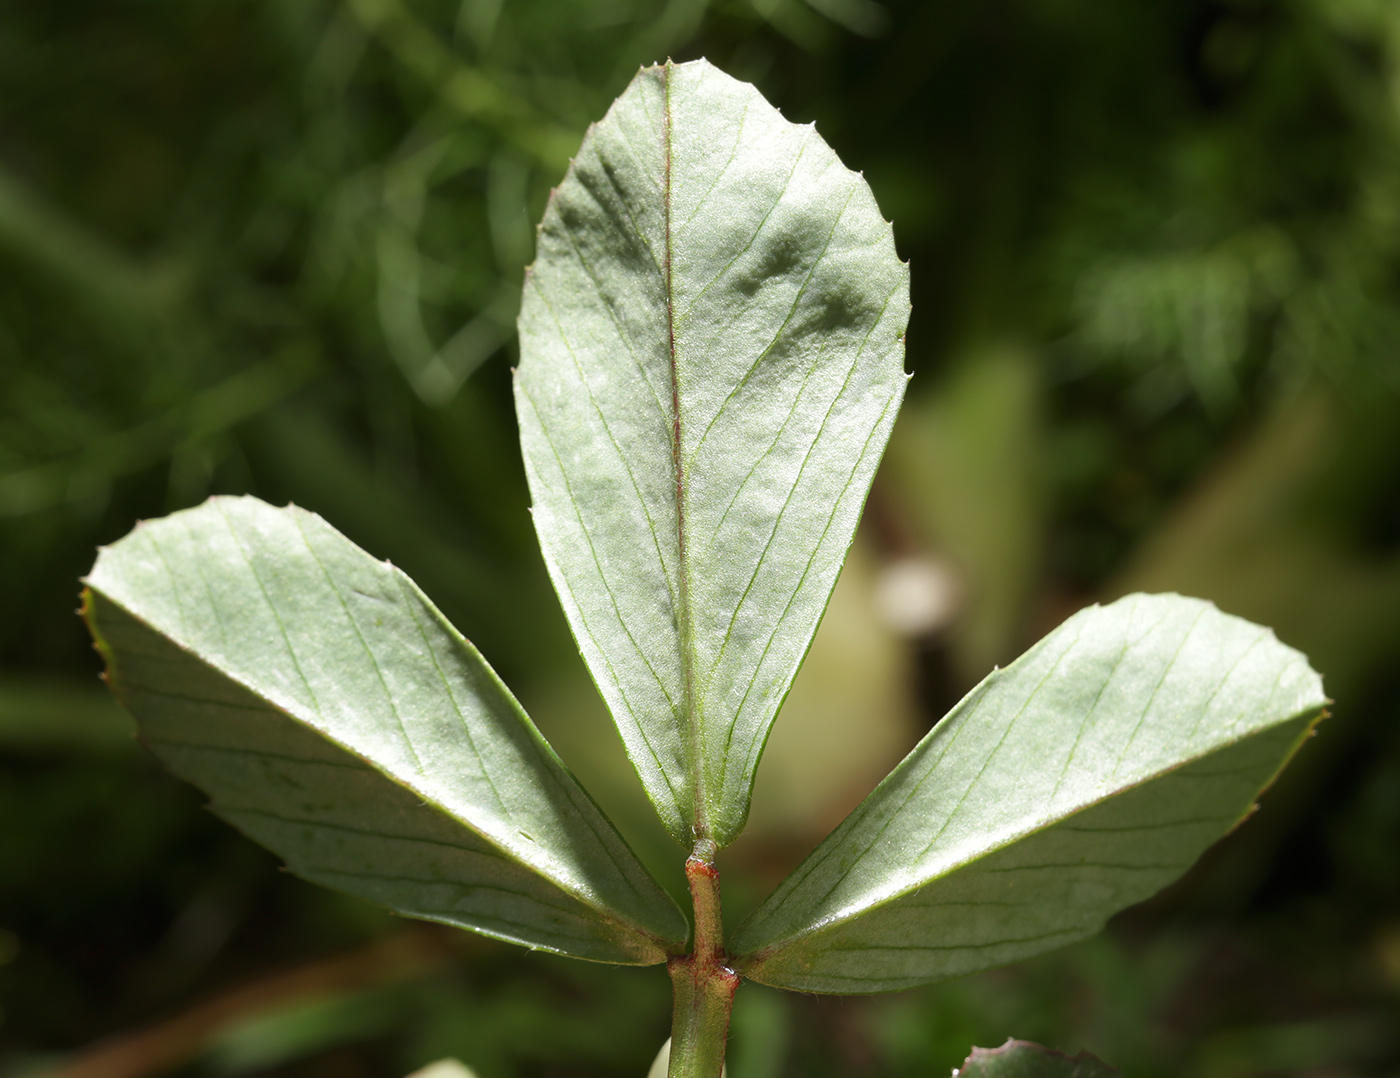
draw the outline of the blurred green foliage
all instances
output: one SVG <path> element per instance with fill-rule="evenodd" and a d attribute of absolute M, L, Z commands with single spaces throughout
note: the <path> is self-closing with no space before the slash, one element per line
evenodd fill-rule
<path fill-rule="evenodd" d="M 298 502 L 409 572 L 490 658 L 644 854 L 676 879 L 677 861 L 629 775 L 549 590 L 532 536 L 508 393 L 515 306 L 539 211 L 580 137 L 643 62 L 705 55 L 823 134 L 871 183 L 914 270 L 911 397 L 815 654 L 823 670 L 795 689 L 759 778 L 754 829 L 724 867 L 733 914 L 758 898 L 964 688 L 1082 603 L 1138 587 L 1188 591 L 1275 627 L 1327 674 L 1337 713 L 1257 817 L 1169 894 L 1123 917 L 1103 939 L 1006 971 L 885 999 L 839 1000 L 740 991 L 731 1057 L 734 1078 L 837 1074 L 944 1075 L 976 1044 L 1018 1036 L 1096 1053 L 1135 1076 L 1386 1075 L 1400 1067 L 1400 92 L 1400 7 L 1387 0 L 1015 0 L 940 5 L 906 0 L 158 0 L 41 4 L 0 2 L 0 610 L 0 1074 L 60 1064 L 100 1038 L 174 1019 L 220 991 L 405 930 L 374 910 L 289 879 L 129 744 L 72 608 L 95 545 L 218 490 Z M 485 1077 L 643 1073 L 665 1033 L 667 996 L 661 973 L 607 970 L 475 942 L 446 948 L 452 961 L 331 988 L 229 1018 L 157 1074 L 396 1076 L 454 1054 Z M 909 563 L 924 567 L 924 621 L 881 619 L 880 582 Z"/>

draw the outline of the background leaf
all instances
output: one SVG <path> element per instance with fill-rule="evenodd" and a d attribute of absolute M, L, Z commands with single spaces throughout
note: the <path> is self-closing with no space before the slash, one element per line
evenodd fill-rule
<path fill-rule="evenodd" d="M 458 1061 L 450 1059 L 443 1059 L 415 1072 L 407 1078 L 476 1078 L 475 1072 Z"/>
<path fill-rule="evenodd" d="M 685 921 L 533 727 L 476 650 L 449 625 L 404 574 L 358 549 L 317 516 L 292 507 L 280 511 L 252 498 L 220 499 L 145 525 L 103 552 L 88 579 L 87 615 L 116 693 L 137 717 L 143 739 L 172 770 L 209 792 L 216 812 L 277 853 L 301 876 L 415 916 L 456 924 L 515 942 L 597 960 L 638 963 L 658 962 L 686 937 Z"/>
<path fill-rule="evenodd" d="M 1027 1041 L 1009 1040 L 1003 1045 L 994 1049 L 974 1048 L 966 1063 L 954 1073 L 957 1078 L 1119 1078 L 1121 1072 L 1108 1066 L 1087 1051 L 1072 1057 Z"/>
<path fill-rule="evenodd" d="M 754 89 L 701 62 L 644 69 L 587 138 L 546 211 L 522 303 L 517 403 L 537 531 L 570 624 L 651 798 L 671 833 L 686 844 L 695 836 L 730 842 L 744 823 L 755 771 L 766 737 L 829 598 L 904 389 L 902 334 L 908 315 L 908 276 L 868 187 L 808 128 L 787 123 Z"/>
<path fill-rule="evenodd" d="M 1111 914 L 1156 892 L 1190 866 L 1204 849 L 1240 821 L 1319 716 L 1325 703 L 1320 679 L 1301 654 L 1280 644 L 1271 631 L 1221 613 L 1208 602 L 1174 596 L 1135 596 L 1077 613 L 1008 668 L 993 673 L 960 703 L 739 929 L 732 943 L 742 973 L 764 983 L 810 991 L 886 991 L 1002 965 L 1095 933 Z"/>

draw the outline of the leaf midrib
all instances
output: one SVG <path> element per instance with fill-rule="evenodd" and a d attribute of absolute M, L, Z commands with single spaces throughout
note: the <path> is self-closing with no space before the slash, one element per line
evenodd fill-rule
<path fill-rule="evenodd" d="M 476 836 L 503 859 L 518 866 L 595 913 L 603 920 L 645 938 L 663 951 L 668 951 L 668 943 L 655 932 L 627 914 L 598 899 L 593 887 L 585 880 L 558 877 L 501 842 L 473 822 L 458 815 L 443 804 L 438 795 L 420 788 L 404 777 L 387 770 L 359 750 L 342 741 L 327 730 L 299 715 L 297 702 L 280 702 L 265 691 L 229 671 L 186 641 L 175 638 L 89 578 L 83 578 L 85 588 L 157 635 L 192 661 L 242 689 L 288 721 L 306 728 L 365 768 L 422 799 L 423 803 L 453 824 Z M 115 660 L 115 653 L 109 650 L 104 656 L 108 664 L 110 683 L 115 695 L 127 707 L 122 689 L 130 685 Z M 98 631 L 95 609 L 87 621 L 95 639 L 105 640 Z"/>
<path fill-rule="evenodd" d="M 673 258 L 672 203 L 672 133 L 671 78 L 673 63 L 668 60 L 662 68 L 663 108 L 662 140 L 663 144 L 664 282 L 672 413 L 671 440 L 675 494 L 677 543 L 677 622 L 680 639 L 680 660 L 683 680 L 682 705 L 687 732 L 686 745 L 692 802 L 691 809 L 692 838 L 697 842 L 711 838 L 704 787 L 704 770 L 701 759 L 702 737 L 695 676 L 696 668 L 687 542 L 686 470 L 684 461 L 680 396 L 675 334 L 675 299 L 672 277 Z"/>
<path fill-rule="evenodd" d="M 739 956 L 740 961 L 763 961 L 778 950 L 825 932 L 887 906 L 1033 836 L 1064 826 L 1066 822 L 1127 792 L 1159 781 L 1172 774 L 1259 736 L 1266 736 L 1289 724 L 1310 718 L 1309 730 L 1325 715 L 1325 705 L 1303 709 L 1265 728 L 1246 732 L 1116 789 L 1109 790 L 1063 814 L 1037 820 L 1020 830 L 1001 837 L 996 843 L 981 849 L 974 855 L 948 864 L 944 869 L 923 879 L 907 882 L 895 889 L 868 902 L 847 908 L 819 919 L 748 954 Z M 1237 814 L 1236 826 L 1253 812 L 1252 802 Z M 1199 819 L 1188 818 L 1171 822 L 1175 827 L 1200 823 Z M 1208 777 L 1217 777 L 1218 773 L 1211 773 Z"/>

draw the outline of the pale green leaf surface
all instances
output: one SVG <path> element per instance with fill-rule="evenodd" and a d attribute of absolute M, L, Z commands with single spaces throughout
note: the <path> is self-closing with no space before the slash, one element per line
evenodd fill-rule
<path fill-rule="evenodd" d="M 955 1078 L 1121 1078 L 1121 1072 L 1107 1065 L 1087 1051 L 1071 1056 L 1027 1041 L 1009 1040 L 995 1049 L 975 1048 L 963 1066 L 954 1072 Z"/>
<path fill-rule="evenodd" d="M 217 813 L 278 854 L 297 875 L 417 917 L 454 924 L 526 945 L 596 960 L 627 963 L 659 962 L 686 940 L 687 923 L 542 738 L 473 646 L 461 637 L 402 572 L 369 556 L 313 514 L 291 507 L 277 510 L 253 498 L 219 498 L 143 526 L 101 553 L 87 582 L 87 617 L 107 661 L 111 686 L 137 718 L 142 739 L 174 772 L 206 790 Z"/>
<path fill-rule="evenodd" d="M 699 61 L 644 69 L 587 137 L 546 211 L 522 301 L 517 405 L 536 524 L 548 566 L 577 640 L 653 803 L 676 839 L 730 841 L 743 825 L 762 745 L 829 598 L 904 390 L 902 336 L 908 315 L 908 274 L 866 183 L 844 166 L 810 126 L 791 125 L 752 88 Z"/>
<path fill-rule="evenodd" d="M 1204 849 L 1239 822 L 1319 717 L 1326 702 L 1320 679 L 1301 654 L 1279 643 L 1271 631 L 1222 613 L 1209 603 L 1177 596 L 1133 596 L 1076 614 L 1007 668 L 994 672 L 966 697 L 753 914 L 731 940 L 740 973 L 766 984 L 803 990 L 848 993 L 892 990 L 998 966 L 1094 934 L 1113 913 L 1156 892 L 1190 866 Z"/>

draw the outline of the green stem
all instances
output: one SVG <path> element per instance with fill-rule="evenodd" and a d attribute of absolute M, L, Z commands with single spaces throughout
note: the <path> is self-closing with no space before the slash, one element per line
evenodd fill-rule
<path fill-rule="evenodd" d="M 715 843 L 703 839 L 697 843 L 685 866 L 695 914 L 695 929 L 692 953 L 671 958 L 668 967 L 673 987 L 674 1009 L 668 1078 L 720 1078 L 723 1068 L 730 1015 L 739 976 L 726 965 L 720 910 L 718 873 L 714 865 Z"/>

